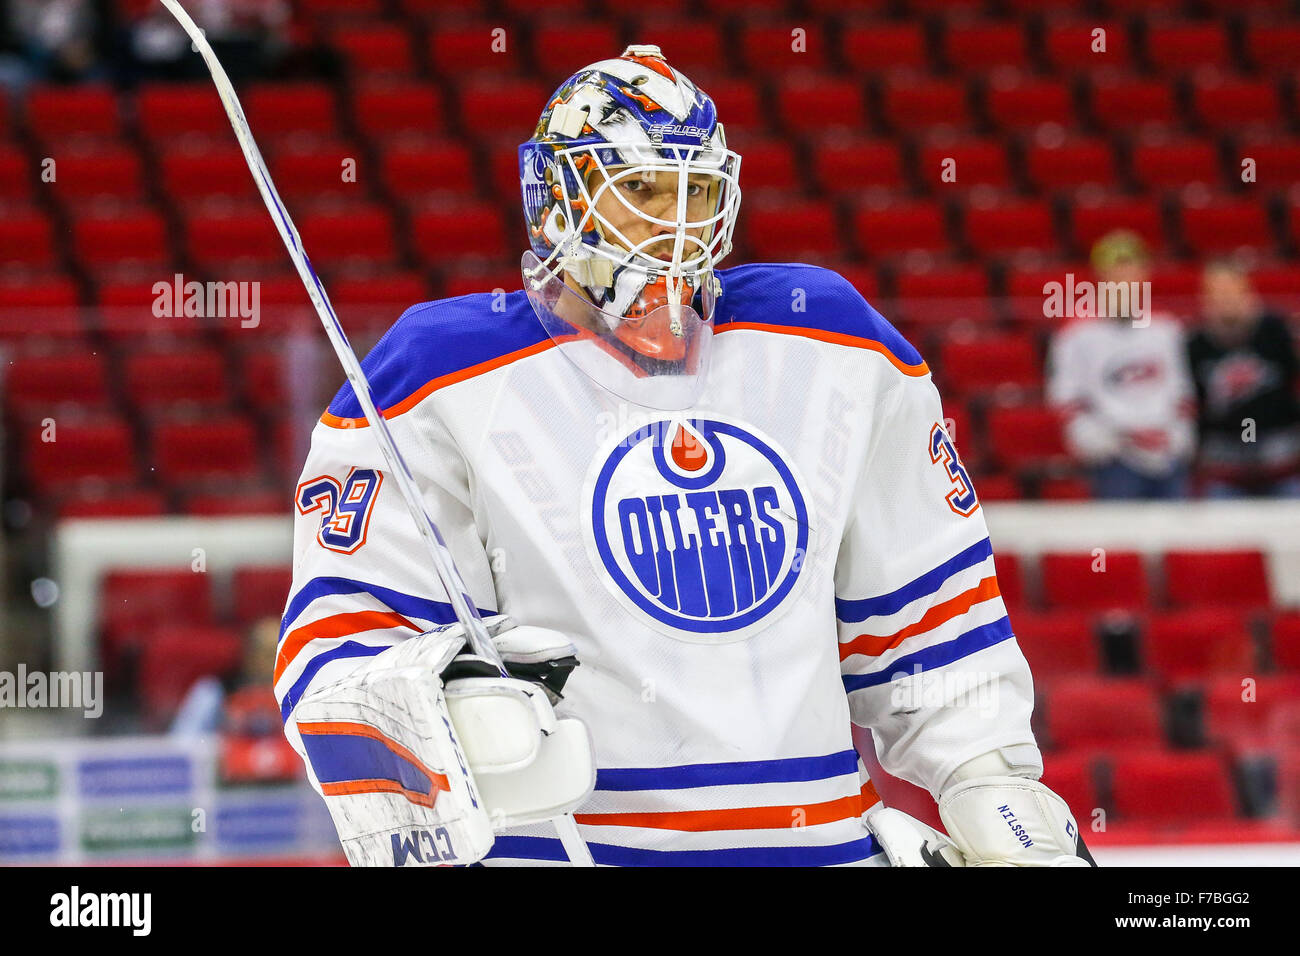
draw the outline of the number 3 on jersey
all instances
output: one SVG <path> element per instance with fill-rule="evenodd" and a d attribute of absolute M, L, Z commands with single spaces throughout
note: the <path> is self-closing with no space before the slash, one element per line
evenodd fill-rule
<path fill-rule="evenodd" d="M 963 516 L 971 516 L 979 506 L 973 485 L 965 468 L 960 461 L 952 441 L 942 426 L 937 423 L 932 426 L 929 438 L 929 452 L 931 462 L 935 464 L 943 463 L 950 481 L 956 487 L 945 496 L 951 511 Z"/>
<path fill-rule="evenodd" d="M 322 516 L 316 538 L 323 548 L 350 555 L 365 544 L 370 517 L 382 480 L 382 474 L 374 470 L 353 468 L 343 484 L 331 476 L 320 476 L 303 482 L 297 487 L 296 502 L 298 512 L 303 515 L 319 511 Z"/>

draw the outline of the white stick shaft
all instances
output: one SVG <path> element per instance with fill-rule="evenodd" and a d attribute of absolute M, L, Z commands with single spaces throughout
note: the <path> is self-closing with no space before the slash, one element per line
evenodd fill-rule
<path fill-rule="evenodd" d="M 424 506 L 414 478 L 374 400 L 370 385 L 304 248 L 298 232 L 277 191 L 252 134 L 230 79 L 201 31 L 177 0 L 160 0 L 188 34 L 197 52 L 203 57 L 262 198 L 276 226 L 382 451 L 384 458 L 426 546 L 438 578 L 448 596 L 458 622 L 464 625 L 472 651 L 495 665 L 507 677 L 506 668 L 468 592 L 442 536 Z M 576 865 L 594 865 L 570 813 L 555 821 L 571 861 Z"/>

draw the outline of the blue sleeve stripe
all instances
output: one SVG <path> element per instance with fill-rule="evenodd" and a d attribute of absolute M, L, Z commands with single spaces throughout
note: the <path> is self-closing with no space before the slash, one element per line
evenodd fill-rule
<path fill-rule="evenodd" d="M 308 581 L 289 601 L 281 625 L 280 634 L 281 640 L 291 624 L 314 601 L 327 595 L 358 593 L 368 593 L 381 601 L 394 611 L 406 617 L 431 621 L 437 624 L 455 623 L 456 617 L 451 603 L 418 597 L 370 583 L 339 577 L 319 577 Z M 479 609 L 480 615 L 490 615 L 496 612 Z"/>
<path fill-rule="evenodd" d="M 828 779 L 857 772 L 857 754 L 853 749 L 823 756 L 644 768 L 598 769 L 595 789 L 606 791 L 671 790 L 714 786 L 811 781 Z"/>
<path fill-rule="evenodd" d="M 589 842 L 588 847 L 596 864 L 619 866 L 821 866 L 861 862 L 881 852 L 873 837 L 868 836 L 858 840 L 823 846 L 750 847 L 689 850 L 655 850 Z M 568 858 L 559 839 L 546 837 L 498 836 L 486 859 L 523 859 L 565 862 Z"/>
<path fill-rule="evenodd" d="M 332 661 L 350 658 L 374 656 L 388 649 L 391 645 L 371 646 L 352 641 L 348 641 L 330 650 L 323 652 L 312 659 L 304 669 L 302 673 L 285 695 L 281 705 L 282 722 L 287 722 L 293 709 L 301 698 L 310 682 L 323 666 Z"/>
<path fill-rule="evenodd" d="M 992 555 L 991 542 L 987 537 L 937 567 L 891 593 L 875 597 L 858 600 L 835 599 L 836 615 L 842 623 L 858 623 L 874 616 L 886 616 L 897 612 L 917 599 L 938 591 L 945 581 L 957 573 L 980 563 Z"/>
<path fill-rule="evenodd" d="M 929 647 L 899 658 L 893 662 L 884 670 L 862 675 L 844 675 L 842 678 L 846 691 L 850 692 L 891 682 L 896 674 L 907 678 L 918 671 L 930 670 L 950 664 L 975 652 L 1013 638 L 1013 633 L 1008 617 L 1004 616 L 998 620 L 975 628 L 950 641 Z"/>
<path fill-rule="evenodd" d="M 307 756 L 314 772 L 321 783 L 334 783 L 377 779 L 390 780 L 415 793 L 432 795 L 434 785 L 427 773 L 377 739 L 351 734 L 319 734 L 303 733 L 302 739 Z"/>

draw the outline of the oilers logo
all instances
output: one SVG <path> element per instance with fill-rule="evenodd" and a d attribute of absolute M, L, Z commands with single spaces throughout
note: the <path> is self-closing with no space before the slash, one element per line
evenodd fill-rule
<path fill-rule="evenodd" d="M 807 554 L 810 525 L 809 503 L 790 463 L 770 442 L 747 427 L 718 419 L 662 420 L 635 430 L 598 461 L 588 482 L 587 539 L 613 593 L 661 632 L 680 639 L 715 643 L 742 639 L 770 622 L 771 615 L 788 600 L 799 581 Z"/>

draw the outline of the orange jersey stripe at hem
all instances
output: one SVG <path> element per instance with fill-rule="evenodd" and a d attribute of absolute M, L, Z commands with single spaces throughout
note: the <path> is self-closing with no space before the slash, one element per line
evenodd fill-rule
<path fill-rule="evenodd" d="M 840 660 L 842 661 L 855 654 L 878 656 L 886 651 L 896 647 L 906 638 L 932 630 L 967 611 L 974 605 L 1001 595 L 995 575 L 982 580 L 974 587 L 930 608 L 920 620 L 891 635 L 860 635 L 840 647 Z"/>
<path fill-rule="evenodd" d="M 715 329 L 715 335 L 731 330 L 753 330 L 806 337 L 829 343 L 865 349 L 881 354 L 897 369 L 907 375 L 917 377 L 929 374 L 930 370 L 924 361 L 915 365 L 905 363 L 891 352 L 888 347 L 878 341 L 851 335 L 818 329 L 746 322 L 730 322 Z"/>
<path fill-rule="evenodd" d="M 410 410 L 434 392 L 442 388 L 477 376 L 546 350 L 557 344 L 549 338 L 535 344 L 433 379 L 399 402 L 380 412 L 385 419 L 391 419 Z M 365 417 L 353 418 L 343 418 L 332 414 L 327 410 L 318 421 L 330 427 L 344 429 L 369 427 L 369 422 Z"/>
<path fill-rule="evenodd" d="M 615 813 L 575 813 L 576 822 L 586 825 L 635 827 L 692 832 L 761 829 L 781 829 L 830 823 L 858 817 L 861 812 L 861 796 L 857 794 L 835 800 L 807 806 L 782 806 L 715 810 Z"/>
<path fill-rule="evenodd" d="M 273 683 L 277 683 L 284 672 L 304 647 L 313 640 L 341 637 L 376 629 L 394 627 L 406 627 L 418 633 L 421 629 L 398 613 L 371 611 L 361 611 L 338 614 L 318 620 L 289 632 L 284 639 L 278 652 L 273 675 Z"/>

